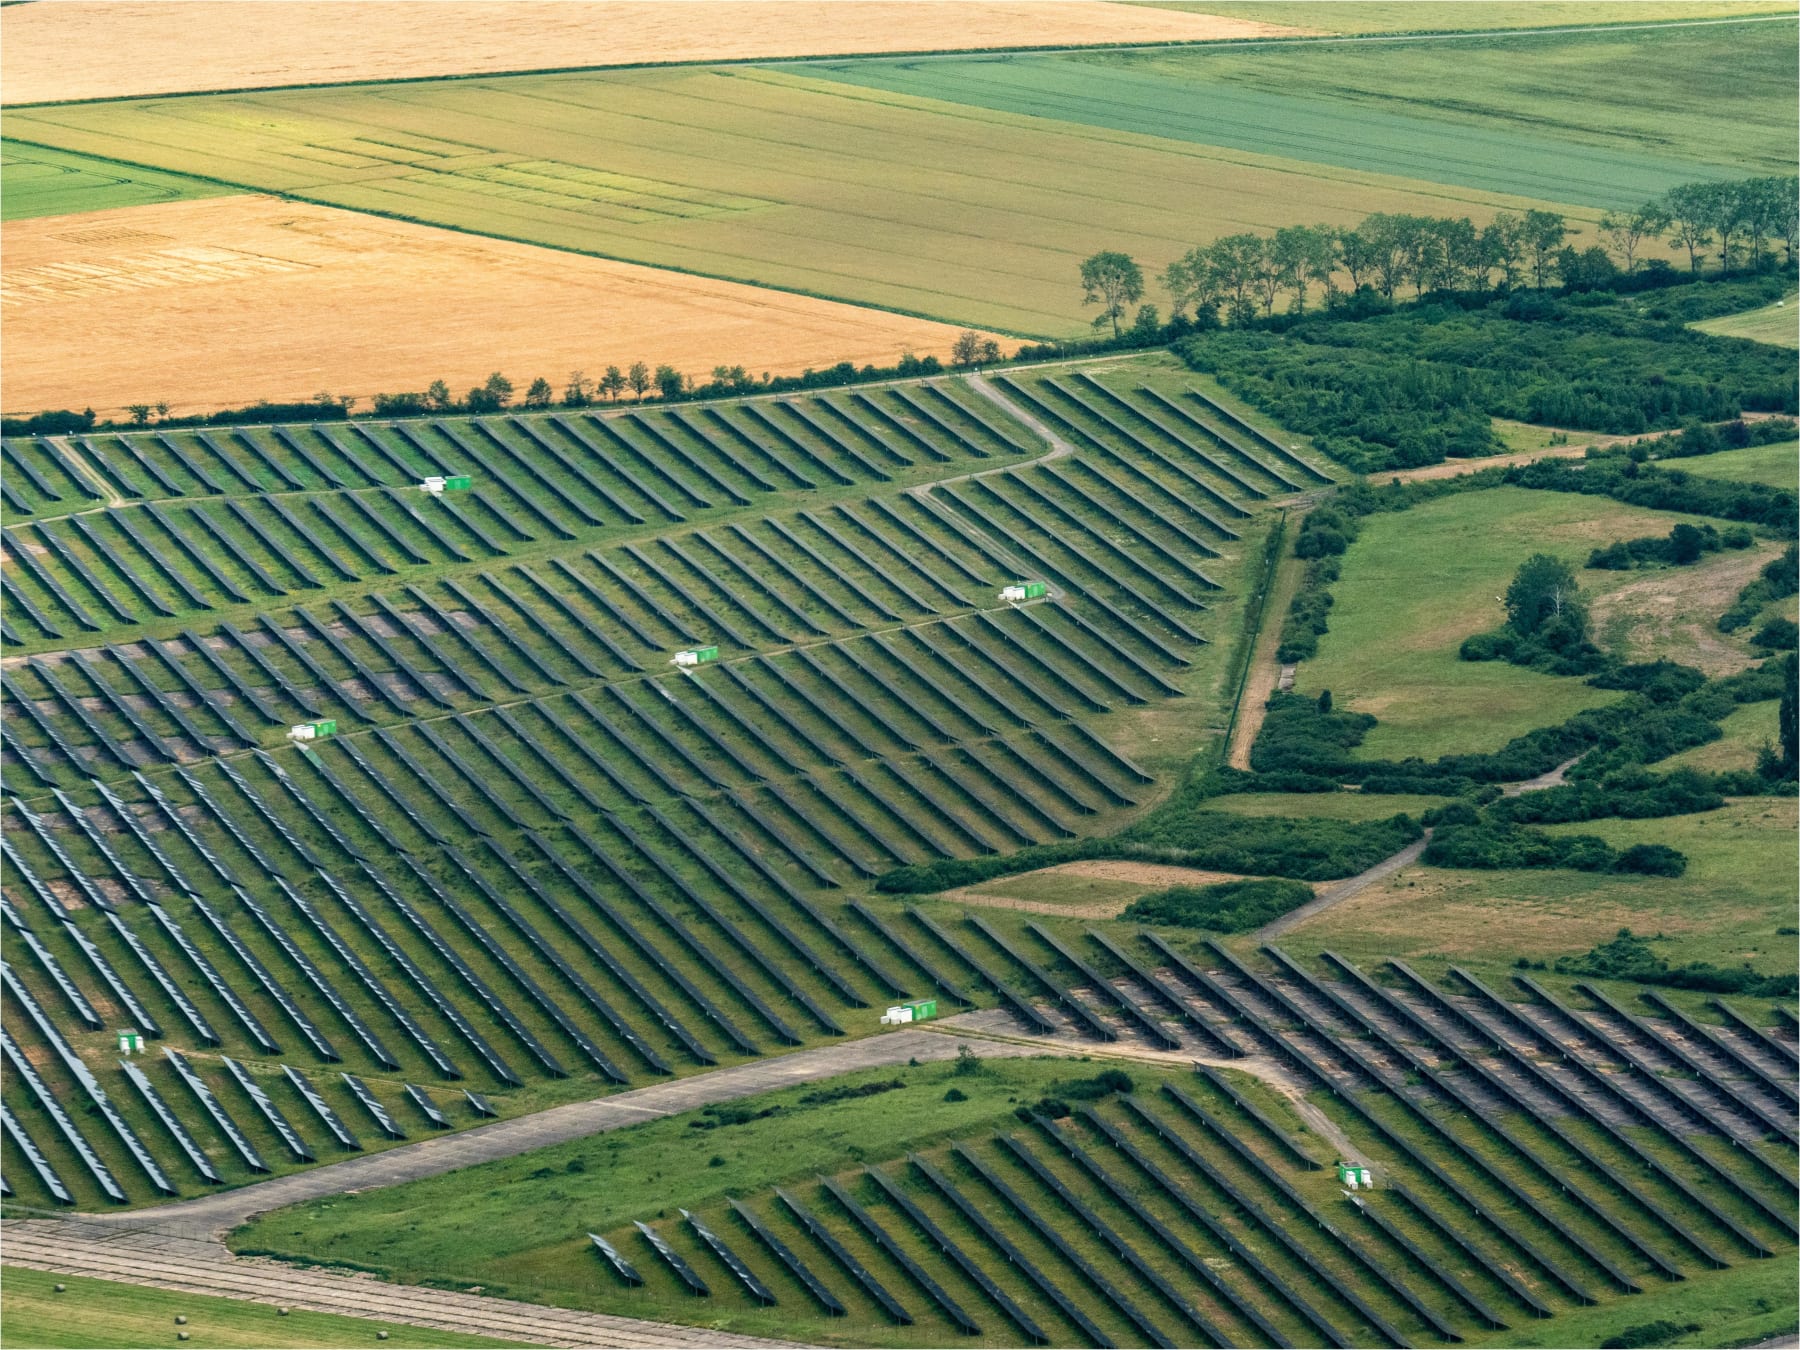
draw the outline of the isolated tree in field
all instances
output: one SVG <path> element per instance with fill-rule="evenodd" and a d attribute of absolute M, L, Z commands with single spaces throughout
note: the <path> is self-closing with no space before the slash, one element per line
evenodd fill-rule
<path fill-rule="evenodd" d="M 682 392 L 685 381 L 681 373 L 671 366 L 664 364 L 657 367 L 654 373 L 653 379 L 661 395 L 666 399 L 673 399 Z"/>
<path fill-rule="evenodd" d="M 1561 214 L 1532 209 L 1526 213 L 1522 223 L 1522 238 L 1526 255 L 1530 262 L 1534 286 L 1542 289 L 1547 285 L 1554 258 L 1566 239 L 1568 232 L 1565 218 Z"/>
<path fill-rule="evenodd" d="M 1115 251 L 1101 251 L 1081 263 L 1080 274 L 1085 305 L 1099 303 L 1103 308 L 1094 321 L 1095 328 L 1110 320 L 1115 337 L 1119 335 L 1121 318 L 1127 306 L 1135 304 L 1143 297 L 1143 278 L 1141 269 L 1129 255 Z"/>
<path fill-rule="evenodd" d="M 571 371 L 565 386 L 563 402 L 567 406 L 574 407 L 585 406 L 590 402 L 594 383 L 587 378 L 582 370 Z"/>
<path fill-rule="evenodd" d="M 1522 637 L 1547 636 L 1554 623 L 1565 637 L 1571 634 L 1578 640 L 1586 637 L 1586 611 L 1575 574 L 1569 564 L 1554 556 L 1540 553 L 1533 555 L 1522 564 L 1505 593 L 1504 602 L 1508 617 L 1508 626 Z"/>
<path fill-rule="evenodd" d="M 453 399 L 446 382 L 441 379 L 433 381 L 426 389 L 425 399 L 434 410 L 443 411 L 450 409 L 453 405 Z"/>
<path fill-rule="evenodd" d="M 1699 274 L 1704 249 L 1712 243 L 1712 224 L 1713 208 L 1708 184 L 1684 184 L 1671 189 L 1659 202 L 1669 219 L 1667 241 L 1684 249 L 1690 258 L 1690 269 L 1693 274 Z"/>
<path fill-rule="evenodd" d="M 1648 202 L 1632 211 L 1624 213 L 1606 212 L 1600 221 L 1599 230 L 1607 245 L 1618 257 L 1621 269 L 1628 274 L 1635 271 L 1639 249 L 1645 240 L 1660 237 L 1669 227 L 1670 221 L 1666 210 L 1659 202 Z"/>
<path fill-rule="evenodd" d="M 151 404 L 131 404 L 128 409 L 134 425 L 142 426 L 147 423 L 151 412 Z"/>
<path fill-rule="evenodd" d="M 642 360 L 632 364 L 626 374 L 626 379 L 635 396 L 641 400 L 650 386 L 652 376 L 649 368 Z"/>
<path fill-rule="evenodd" d="M 616 402 L 623 392 L 627 385 L 626 377 L 617 365 L 608 365 L 596 388 L 611 401 Z"/>
<path fill-rule="evenodd" d="M 965 368 L 975 365 L 980 357 L 982 341 L 979 333 L 971 329 L 966 329 L 959 333 L 952 347 L 951 358 L 953 366 Z"/>
<path fill-rule="evenodd" d="M 528 389 L 524 399 L 524 406 L 538 408 L 547 407 L 553 401 L 554 391 L 548 380 L 540 376 L 533 380 Z"/>

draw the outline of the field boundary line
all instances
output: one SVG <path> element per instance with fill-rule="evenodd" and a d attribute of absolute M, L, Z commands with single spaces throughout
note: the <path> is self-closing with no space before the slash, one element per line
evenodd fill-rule
<path fill-rule="evenodd" d="M 785 56 L 724 57 L 529 68 L 509 70 L 244 86 L 36 101 L 5 105 L 13 111 L 198 97 L 252 95 L 310 90 L 376 88 L 386 86 L 606 72 L 752 66 L 795 66 L 831 62 L 951 60 L 990 55 L 1068 54 L 1294 46 L 1325 43 L 1402 42 L 1545 36 L 1680 28 L 1796 20 L 1800 15 L 1774 13 L 1739 16 L 1531 28 L 1472 30 L 1433 30 L 1380 34 L 1313 34 L 1221 39 L 1173 39 L 1132 43 L 1079 43 L 1022 45 Z"/>

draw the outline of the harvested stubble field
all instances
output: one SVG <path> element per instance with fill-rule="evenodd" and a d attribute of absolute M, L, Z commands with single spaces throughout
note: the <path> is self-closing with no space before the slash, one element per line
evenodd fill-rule
<path fill-rule="evenodd" d="M 1540 202 L 1262 154 L 922 99 L 764 68 L 706 68 L 536 76 L 41 108 L 10 116 L 16 137 L 336 205 L 1024 333 L 1089 332 L 1075 280 L 1080 262 L 1100 244 L 1132 253 L 1150 272 L 1218 234 L 1298 223 L 1353 224 L 1370 212 L 1466 213 L 1478 221 Z M 1578 230 L 1599 212 L 1567 208 Z"/>
<path fill-rule="evenodd" d="M 9 330 L 4 370 L 7 410 L 89 406 L 113 415 L 134 403 L 167 401 L 182 413 L 310 397 L 321 389 L 365 399 L 376 391 L 417 390 L 442 377 L 458 394 L 499 368 L 520 386 L 541 374 L 560 390 L 571 370 L 598 376 L 607 364 L 664 363 L 702 379 L 719 363 L 785 375 L 846 360 L 891 366 L 905 351 L 946 357 L 956 330 L 929 321 L 812 298 L 457 233 L 266 196 L 235 196 L 9 223 L 4 230 L 8 272 L 0 297 Z"/>
<path fill-rule="evenodd" d="M 174 3 L 9 7 L 4 17 L 5 55 L 0 64 L 9 104 L 231 89 L 597 66 L 829 54 L 1132 42 L 1157 43 L 1247 38 L 1297 31 L 1284 22 L 1219 17 L 1089 0 L 987 0 L 934 7 L 880 0 L 788 0 L 707 0 L 678 4 L 609 0 L 562 3 L 453 0 L 428 6 L 384 0 L 356 5 L 353 19 L 341 4 L 289 0 L 274 23 L 267 9 L 219 0 L 184 0 Z"/>

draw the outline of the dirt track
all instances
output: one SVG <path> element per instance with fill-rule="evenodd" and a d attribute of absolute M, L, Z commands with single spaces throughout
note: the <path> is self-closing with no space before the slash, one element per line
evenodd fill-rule
<path fill-rule="evenodd" d="M 380 1282 L 374 1279 L 262 1260 L 235 1258 L 216 1242 L 76 1219 L 8 1221 L 1 1227 L 7 1264 L 178 1291 L 495 1337 L 504 1341 L 567 1347 L 764 1346 L 787 1344 L 722 1332 L 556 1308 L 470 1294 Z"/>

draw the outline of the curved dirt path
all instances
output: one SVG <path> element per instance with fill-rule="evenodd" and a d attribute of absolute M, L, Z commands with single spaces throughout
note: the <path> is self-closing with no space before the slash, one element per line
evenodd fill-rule
<path fill-rule="evenodd" d="M 753 1061 L 433 1137 L 377 1153 L 360 1155 L 226 1191 L 215 1192 L 139 1211 L 90 1215 L 93 1222 L 116 1228 L 151 1227 L 193 1238 L 216 1238 L 262 1212 L 347 1191 L 391 1186 L 715 1104 L 871 1067 L 951 1057 L 956 1049 L 944 1039 L 909 1030 L 886 1033 Z"/>

